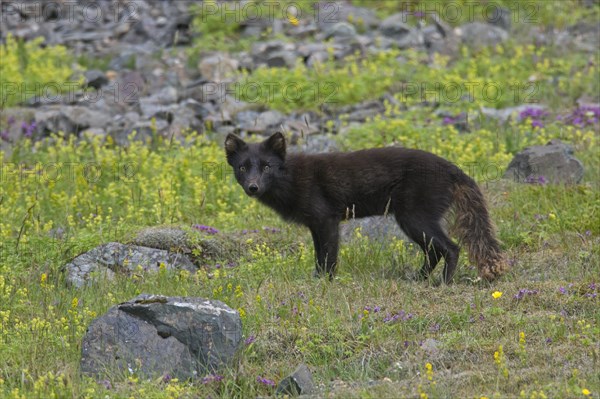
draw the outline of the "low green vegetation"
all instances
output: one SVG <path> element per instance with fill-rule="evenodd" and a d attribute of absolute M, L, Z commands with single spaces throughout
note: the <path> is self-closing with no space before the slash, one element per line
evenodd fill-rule
<path fill-rule="evenodd" d="M 492 212 L 514 270 L 492 286 L 475 282 L 476 272 L 463 254 L 455 285 L 437 287 L 438 273 L 429 284 L 413 280 L 423 257 L 414 246 L 398 238 L 384 243 L 372 242 L 357 229 L 352 240 L 342 246 L 338 278 L 333 282 L 312 279 L 312 247 L 307 230 L 283 223 L 275 214 L 245 196 L 233 181 L 219 146 L 193 134 L 184 142 L 134 143 L 123 149 L 109 141 L 68 139 L 57 136 L 40 143 L 21 142 L 12 154 L 2 159 L 1 209 L 2 259 L 0 274 L 0 370 L 0 390 L 6 397 L 150 397 L 154 398 L 203 397 L 243 397 L 272 394 L 274 389 L 263 380 L 279 381 L 300 362 L 308 363 L 325 393 L 335 386 L 334 397 L 424 396 L 445 397 L 444 391 L 460 396 L 578 397 L 583 389 L 598 392 L 597 360 L 600 323 L 597 310 L 600 255 L 598 248 L 600 199 L 597 178 L 596 136 L 585 128 L 573 142 L 589 170 L 583 182 L 577 186 L 525 185 L 479 177 L 492 205 Z M 143 292 L 212 298 L 224 301 L 242 314 L 245 343 L 233 367 L 197 383 L 148 381 L 136 375 L 112 375 L 102 384 L 77 373 L 81 339 L 89 322 L 111 306 Z M 198 223 L 216 228 L 220 236 L 256 229 L 263 233 L 249 237 L 250 256 L 231 268 L 215 268 L 214 262 L 203 266 L 197 273 L 161 271 L 157 273 L 105 281 L 81 290 L 66 288 L 61 267 L 75 255 L 109 241 L 127 241 L 139 228 L 164 224 L 190 226 Z M 464 134 L 474 138 L 469 145 L 450 139 L 447 150 L 439 150 L 456 162 L 467 152 L 474 161 L 492 155 L 483 129 Z M 385 144 L 404 137 L 394 131 L 404 131 L 417 148 L 435 144 L 435 128 L 417 141 L 417 128 L 408 129 L 391 126 Z M 347 137 L 356 147 L 383 144 L 377 134 L 358 136 L 355 129 Z M 502 130 L 525 132 L 524 127 L 511 125 Z M 510 154 L 503 155 L 496 160 L 503 169 Z M 448 127 L 448 137 L 461 136 Z"/>
<path fill-rule="evenodd" d="M 39 96 L 49 97 L 61 92 L 74 91 L 78 86 L 78 82 L 68 80 L 73 74 L 72 58 L 64 46 L 55 46 L 41 47 L 42 38 L 24 42 L 9 34 L 5 43 L 0 45 L 0 107 L 7 107 L 22 103 L 32 97 Z"/>
<path fill-rule="evenodd" d="M 519 24 L 541 26 L 552 26 L 563 28 L 584 21 L 595 23 L 600 15 L 600 7 L 599 3 L 593 3 L 586 7 L 581 6 L 582 1 L 576 0 L 547 1 L 493 0 L 482 2 L 476 2 L 468 0 L 455 0 L 448 2 L 441 0 L 405 0 L 401 1 L 389 0 L 378 1 L 364 0 L 353 0 L 353 5 L 371 8 L 375 10 L 381 19 L 398 12 L 417 13 L 417 16 L 426 16 L 435 13 L 453 25 L 459 25 L 468 22 L 482 22 L 489 18 L 493 19 L 499 8 L 511 10 L 512 14 L 511 21 L 514 25 Z"/>
<path fill-rule="evenodd" d="M 335 62 L 331 53 L 329 61 L 311 68 L 300 62 L 295 68 L 260 68 L 250 73 L 243 74 L 238 87 L 239 96 L 250 102 L 261 103 L 284 112 L 301 109 L 318 110 L 324 105 L 335 108 L 381 97 L 386 91 L 395 94 L 396 99 L 407 106 L 427 102 L 440 104 L 444 108 L 463 111 L 483 107 L 499 108 L 526 103 L 544 103 L 555 107 L 570 106 L 581 96 L 591 96 L 600 91 L 600 83 L 594 77 L 598 75 L 598 64 L 589 63 L 589 58 L 580 54 L 571 54 L 567 57 L 556 57 L 556 49 L 536 47 L 532 45 L 518 45 L 514 43 L 476 50 L 463 47 L 461 57 L 453 61 L 448 57 L 436 55 L 433 64 L 427 64 L 427 55 L 411 50 L 391 50 L 364 57 L 353 55 L 341 62 Z"/>

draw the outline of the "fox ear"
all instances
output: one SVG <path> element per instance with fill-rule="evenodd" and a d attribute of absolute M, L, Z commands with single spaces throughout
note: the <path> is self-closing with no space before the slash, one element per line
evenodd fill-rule
<path fill-rule="evenodd" d="M 281 159 L 285 159 L 286 151 L 286 145 L 285 138 L 281 132 L 276 132 L 267 139 L 263 144 L 266 148 L 276 153 Z"/>
<path fill-rule="evenodd" d="M 228 157 L 229 157 L 238 152 L 239 152 L 247 147 L 247 145 L 242 139 L 235 135 L 230 133 L 227 136 L 224 143 L 225 150 Z"/>

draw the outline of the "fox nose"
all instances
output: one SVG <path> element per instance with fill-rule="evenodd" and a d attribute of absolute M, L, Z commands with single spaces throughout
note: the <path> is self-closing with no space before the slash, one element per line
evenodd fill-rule
<path fill-rule="evenodd" d="M 259 188 L 257 184 L 256 183 L 252 183 L 248 186 L 248 190 L 252 193 L 256 193 L 257 192 Z"/>

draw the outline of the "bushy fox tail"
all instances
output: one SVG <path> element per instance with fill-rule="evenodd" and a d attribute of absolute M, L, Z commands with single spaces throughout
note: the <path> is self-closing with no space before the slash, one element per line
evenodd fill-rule
<path fill-rule="evenodd" d="M 469 177 L 465 175 L 461 182 L 456 185 L 454 191 L 454 211 L 456 219 L 453 228 L 460 240 L 462 245 L 465 245 L 469 256 L 469 260 L 477 266 L 479 277 L 491 281 L 509 270 L 508 263 L 500 248 L 500 242 L 496 239 L 495 227 L 491 221 L 484 196 L 475 182 Z"/>

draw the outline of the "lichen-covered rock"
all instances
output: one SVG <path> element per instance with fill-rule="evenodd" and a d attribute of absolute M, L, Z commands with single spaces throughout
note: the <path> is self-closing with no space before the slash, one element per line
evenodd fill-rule
<path fill-rule="evenodd" d="M 543 146 L 533 146 L 526 148 L 515 156 L 509 165 L 505 173 L 504 178 L 523 183 L 566 183 L 570 184 L 577 183 L 582 179 L 584 172 L 583 164 L 573 156 L 573 149 L 558 140 L 554 140 Z"/>
<path fill-rule="evenodd" d="M 188 297 L 169 297 L 158 295 L 142 294 L 129 301 L 112 307 L 107 313 L 92 321 L 83 339 L 82 346 L 81 371 L 86 374 L 99 376 L 103 375 L 136 373 L 150 378 L 167 375 L 182 379 L 201 377 L 231 362 L 239 346 L 242 336 L 242 324 L 238 312 L 219 301 Z"/>
<path fill-rule="evenodd" d="M 158 271 L 161 264 L 165 266 L 167 270 L 180 269 L 194 272 L 198 269 L 194 265 L 184 254 L 171 252 L 164 250 L 133 245 L 127 245 L 115 242 L 111 242 L 99 246 L 85 253 L 78 256 L 65 266 L 66 278 L 68 283 L 78 288 L 93 282 L 94 278 L 101 277 L 112 279 L 116 273 L 130 274 L 141 266 L 143 271 Z"/>

